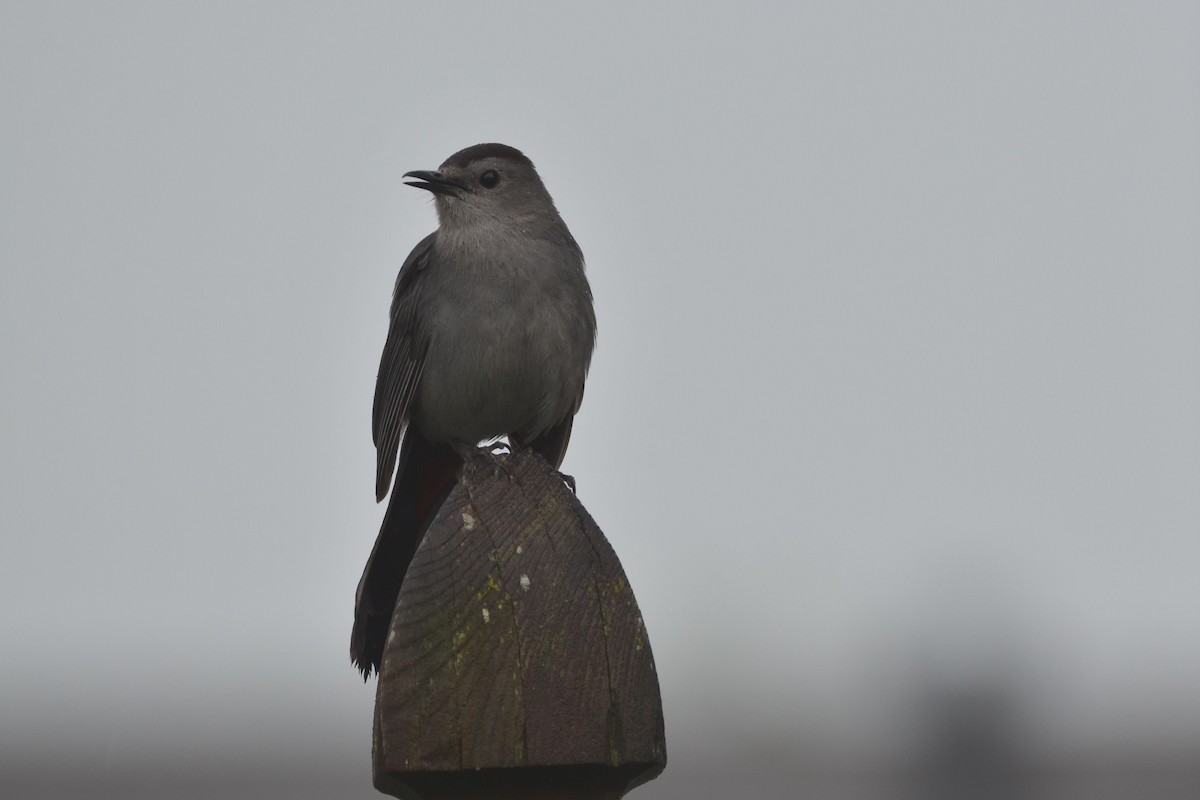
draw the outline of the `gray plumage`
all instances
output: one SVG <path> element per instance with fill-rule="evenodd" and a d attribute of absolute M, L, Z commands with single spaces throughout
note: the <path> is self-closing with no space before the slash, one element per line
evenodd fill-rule
<path fill-rule="evenodd" d="M 507 434 L 516 446 L 536 448 L 556 467 L 561 463 L 580 402 L 595 340 L 596 323 L 582 255 L 530 160 L 511 146 L 483 143 L 454 154 L 435 172 L 410 172 L 414 185 L 434 193 L 440 228 L 416 245 L 399 272 L 393 296 L 390 325 L 377 379 L 372 431 L 377 450 L 376 497 L 382 500 L 397 475 L 384 523 L 358 589 L 350 656 L 365 674 L 378 666 L 399 583 L 423 532 L 431 488 L 423 485 L 443 473 L 453 454 L 484 440 Z"/>

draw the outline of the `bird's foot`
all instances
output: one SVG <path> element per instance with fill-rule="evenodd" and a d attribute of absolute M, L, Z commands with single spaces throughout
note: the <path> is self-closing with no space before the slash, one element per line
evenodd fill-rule
<path fill-rule="evenodd" d="M 510 454 L 514 452 L 512 445 L 505 439 L 499 439 L 484 446 L 482 449 L 494 458 L 504 455 Z"/>
<path fill-rule="evenodd" d="M 489 462 L 496 476 L 503 474 L 510 482 L 514 476 L 507 462 L 507 456 L 512 452 L 511 447 L 503 442 L 498 441 L 481 448 L 473 445 L 454 445 L 453 448 L 466 464 L 474 460 L 485 460 Z"/>

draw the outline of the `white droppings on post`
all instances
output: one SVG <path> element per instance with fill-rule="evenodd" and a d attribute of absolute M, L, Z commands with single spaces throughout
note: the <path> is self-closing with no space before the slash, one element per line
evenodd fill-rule
<path fill-rule="evenodd" d="M 521 574 L 519 581 L 520 585 L 523 590 L 528 591 L 531 585 L 531 581 L 527 574 Z"/>
<path fill-rule="evenodd" d="M 520 555 L 523 551 L 523 547 L 521 545 L 517 545 L 516 550 L 516 554 Z"/>
<path fill-rule="evenodd" d="M 465 510 L 462 513 L 462 522 L 464 531 L 469 531 L 473 530 L 477 523 L 476 519 L 469 511 Z"/>
<path fill-rule="evenodd" d="M 484 623 L 488 623 L 490 619 L 490 615 L 489 611 L 486 607 L 482 609 L 482 615 Z"/>

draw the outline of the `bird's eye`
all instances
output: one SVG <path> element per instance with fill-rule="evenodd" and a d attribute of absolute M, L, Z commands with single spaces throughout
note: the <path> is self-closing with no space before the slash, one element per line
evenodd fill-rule
<path fill-rule="evenodd" d="M 494 170 L 487 170 L 480 175 L 479 180 L 480 185 L 488 189 L 496 188 L 500 181 L 500 175 Z"/>

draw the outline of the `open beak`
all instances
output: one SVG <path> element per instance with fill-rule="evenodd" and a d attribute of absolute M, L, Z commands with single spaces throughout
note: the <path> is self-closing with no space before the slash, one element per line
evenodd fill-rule
<path fill-rule="evenodd" d="M 403 177 L 417 179 L 411 182 L 406 181 L 405 185 L 427 190 L 435 194 L 455 195 L 465 187 L 447 178 L 441 172 L 419 170 L 405 173 Z"/>

